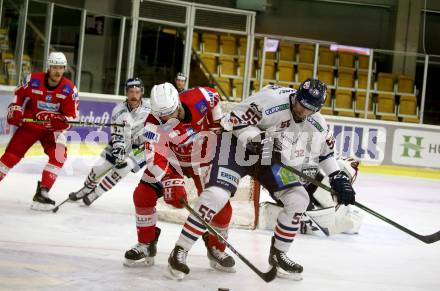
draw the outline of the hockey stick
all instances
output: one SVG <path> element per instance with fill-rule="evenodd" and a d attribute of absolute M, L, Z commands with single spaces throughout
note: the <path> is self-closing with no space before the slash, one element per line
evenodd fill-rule
<path fill-rule="evenodd" d="M 180 199 L 180 201 L 188 211 L 198 219 L 208 230 L 212 234 L 217 236 L 220 241 L 224 242 L 225 245 L 251 269 L 261 278 L 266 282 L 270 282 L 275 279 L 277 274 L 277 270 L 276 266 L 272 266 L 268 272 L 263 272 L 258 269 L 240 253 L 220 234 L 195 211 L 184 199 Z"/>
<path fill-rule="evenodd" d="M 328 237 L 329 235 L 330 237 L 330 233 L 328 228 L 323 227 L 319 224 L 316 222 L 317 221 L 305 212 L 304 215 L 308 217 L 317 227 L 323 234 L 324 232 L 324 235 Z"/>
<path fill-rule="evenodd" d="M 440 240 L 440 231 L 429 235 L 420 235 L 388 218 L 356 201 L 354 205 L 372 215 L 406 233 L 428 244 L 436 242 Z M 316 186 L 320 187 L 329 192 L 333 195 L 337 195 L 337 193 L 328 186 L 310 177 L 298 170 L 292 167 L 286 165 L 280 162 L 281 166 L 282 166 L 293 173 Z"/>
<path fill-rule="evenodd" d="M 112 127 L 110 126 L 124 127 L 125 125 L 126 124 L 110 123 L 99 123 L 80 121 L 66 121 L 66 123 L 75 126 L 81 126 L 100 127 Z M 32 123 L 48 123 L 51 121 L 47 120 L 41 120 L 29 118 L 23 118 L 22 120 L 23 122 Z"/>
<path fill-rule="evenodd" d="M 55 213 L 59 210 L 60 206 L 61 206 L 66 203 L 70 200 L 70 199 L 69 195 L 68 197 L 55 207 L 52 210 L 53 213 Z M 101 174 L 97 177 L 94 179 L 98 180 L 107 174 L 114 166 L 112 164 L 112 168 L 111 166 L 110 168 L 106 170 Z"/>

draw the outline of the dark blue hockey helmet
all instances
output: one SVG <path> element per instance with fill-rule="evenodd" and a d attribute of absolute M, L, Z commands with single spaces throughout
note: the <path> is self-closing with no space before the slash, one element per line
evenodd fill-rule
<path fill-rule="evenodd" d="M 326 98 L 327 88 L 326 84 L 317 79 L 310 78 L 306 80 L 302 83 L 301 83 L 299 88 L 295 94 L 295 100 L 299 102 L 302 106 L 314 112 L 318 112 L 322 107 L 324 103 Z"/>

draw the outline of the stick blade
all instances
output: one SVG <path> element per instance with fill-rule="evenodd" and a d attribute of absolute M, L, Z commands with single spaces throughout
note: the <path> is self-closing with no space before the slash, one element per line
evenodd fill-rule
<path fill-rule="evenodd" d="M 264 273 L 263 272 L 260 276 L 264 281 L 268 283 L 272 281 L 276 278 L 277 274 L 277 268 L 276 266 L 272 266 L 270 270 L 268 272 Z"/>
<path fill-rule="evenodd" d="M 428 244 L 434 243 L 440 240 L 440 231 L 439 231 L 435 233 L 430 235 L 423 236 L 419 236 L 419 239 Z"/>

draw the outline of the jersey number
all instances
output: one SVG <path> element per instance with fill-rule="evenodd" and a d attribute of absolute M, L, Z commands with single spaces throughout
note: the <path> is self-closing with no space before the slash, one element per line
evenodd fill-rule
<path fill-rule="evenodd" d="M 250 108 L 241 116 L 243 121 L 250 125 L 254 125 L 258 123 L 261 119 L 261 117 L 257 114 L 255 112 L 252 108 Z"/>
<path fill-rule="evenodd" d="M 201 205 L 199 209 L 199 212 L 201 216 L 206 222 L 210 222 L 212 219 L 215 213 L 216 212 L 204 205 Z"/>

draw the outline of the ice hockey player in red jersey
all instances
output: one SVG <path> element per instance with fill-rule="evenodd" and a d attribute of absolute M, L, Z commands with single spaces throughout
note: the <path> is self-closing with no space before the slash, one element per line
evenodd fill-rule
<path fill-rule="evenodd" d="M 164 83 L 153 87 L 150 97 L 152 114 L 147 117 L 145 129 L 145 141 L 147 167 L 140 182 L 135 190 L 133 199 L 135 205 L 138 242 L 134 247 L 125 253 L 125 266 L 142 265 L 153 265 L 156 252 L 156 244 L 161 230 L 156 225 L 157 216 L 155 207 L 157 199 L 163 196 L 166 203 L 178 208 L 184 207 L 179 200 L 187 198 L 184 176 L 188 177 L 193 179 L 199 193 L 203 190 L 204 182 L 203 178 L 209 169 L 213 154 L 214 147 L 209 147 L 209 140 L 215 141 L 220 129 L 219 122 L 222 116 L 218 94 L 214 89 L 206 87 L 198 87 L 178 93 L 172 84 Z M 233 272 L 235 263 L 232 257 L 225 253 L 225 245 L 219 242 L 217 238 L 205 233 L 204 238 L 211 266 L 222 271 Z M 212 225 L 225 236 L 232 214 L 232 206 L 228 203 L 212 220 Z"/>
<path fill-rule="evenodd" d="M 49 54 L 47 63 L 48 67 L 47 72 L 39 72 L 28 75 L 20 86 L 15 90 L 13 102 L 8 107 L 7 123 L 17 127 L 0 161 L 0 181 L 5 178 L 8 172 L 21 160 L 32 145 L 39 141 L 50 160 L 44 168 L 41 179 L 38 183 L 31 208 L 35 210 L 51 210 L 56 202 L 49 198 L 49 191 L 53 185 L 67 157 L 66 140 L 62 132 L 69 127 L 67 121 L 77 117 L 78 99 L 78 93 L 75 86 L 64 74 L 67 64 L 66 56 L 60 52 L 53 52 Z M 40 120 L 47 120 L 43 123 L 24 122 L 24 118 Z"/>

